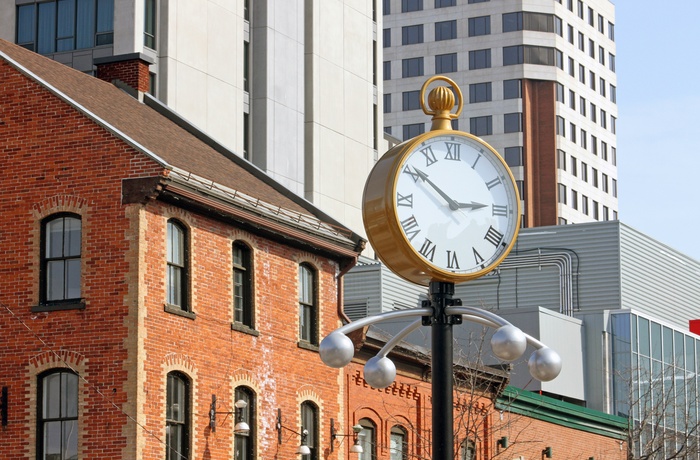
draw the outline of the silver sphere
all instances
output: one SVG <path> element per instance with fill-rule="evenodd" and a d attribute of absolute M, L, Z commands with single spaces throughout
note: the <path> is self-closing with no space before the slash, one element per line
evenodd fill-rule
<path fill-rule="evenodd" d="M 332 332 L 321 341 L 319 348 L 319 352 L 322 362 L 330 367 L 337 368 L 341 368 L 350 363 L 354 355 L 354 346 L 351 340 L 344 334 L 340 332 Z"/>
<path fill-rule="evenodd" d="M 527 345 L 527 339 L 524 333 L 518 328 L 512 325 L 505 325 L 496 330 L 491 339 L 491 346 L 494 354 L 499 358 L 506 361 L 514 361 L 523 355 Z"/>
<path fill-rule="evenodd" d="M 547 347 L 543 347 L 535 351 L 531 356 L 528 362 L 529 372 L 534 378 L 540 381 L 551 381 L 559 375 L 562 367 L 562 361 L 560 356 L 553 350 Z"/>
<path fill-rule="evenodd" d="M 392 384 L 396 376 L 396 368 L 393 362 L 388 358 L 375 356 L 368 360 L 364 368 L 364 379 L 372 388 L 382 389 L 387 387 Z"/>

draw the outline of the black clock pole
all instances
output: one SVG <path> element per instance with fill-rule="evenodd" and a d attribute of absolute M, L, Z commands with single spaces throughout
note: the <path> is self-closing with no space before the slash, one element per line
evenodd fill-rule
<path fill-rule="evenodd" d="M 454 422 L 453 407 L 453 334 L 452 325 L 462 323 L 461 315 L 446 315 L 445 310 L 446 306 L 461 305 L 461 300 L 452 298 L 454 294 L 454 283 L 446 282 L 432 281 L 429 286 L 429 305 L 433 310 L 432 317 L 423 317 L 423 324 L 431 326 L 432 357 L 431 361 L 432 377 L 432 460 L 450 460 L 454 458 L 454 441 L 453 426 Z"/>

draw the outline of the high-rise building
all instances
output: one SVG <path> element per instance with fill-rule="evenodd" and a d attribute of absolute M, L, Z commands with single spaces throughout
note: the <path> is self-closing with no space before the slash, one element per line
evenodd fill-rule
<path fill-rule="evenodd" d="M 406 139 L 428 130 L 426 117 L 420 109 L 420 89 L 427 76 L 440 74 L 449 77 L 462 89 L 464 106 L 461 116 L 453 123 L 457 128 L 483 138 L 499 151 L 510 166 L 518 182 L 524 204 L 524 227 L 610 220 L 618 219 L 616 148 L 616 90 L 614 26 L 614 5 L 608 0 L 550 0 L 517 1 L 459 0 L 383 0 L 383 24 L 384 130 L 396 137 Z"/>
<path fill-rule="evenodd" d="M 313 1 L 293 0 L 273 1 L 151 0 L 35 0 L 0 4 L 0 37 L 16 43 L 85 72 L 94 72 L 94 59 L 116 59 L 138 52 L 151 59 L 151 91 L 157 98 L 227 148 L 248 159 L 292 191 L 309 200 L 352 228 L 362 229 L 360 203 L 363 183 L 383 143 L 380 114 L 381 91 L 377 38 L 382 16 L 376 13 L 376 0 L 359 2 L 354 0 Z"/>

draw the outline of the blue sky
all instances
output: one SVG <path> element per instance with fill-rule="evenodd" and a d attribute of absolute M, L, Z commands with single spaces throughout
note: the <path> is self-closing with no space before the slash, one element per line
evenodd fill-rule
<path fill-rule="evenodd" d="M 700 2 L 689 0 L 668 3 L 649 0 L 616 0 L 615 34 L 618 108 L 617 139 L 619 194 L 619 217 L 621 221 L 659 241 L 700 261 L 700 22 Z"/>

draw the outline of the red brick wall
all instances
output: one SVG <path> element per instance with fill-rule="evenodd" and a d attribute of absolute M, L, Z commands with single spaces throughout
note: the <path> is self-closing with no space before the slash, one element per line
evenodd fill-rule
<path fill-rule="evenodd" d="M 293 459 L 300 439 L 286 430 L 279 446 L 275 424 L 278 408 L 282 409 L 285 425 L 298 430 L 300 404 L 308 399 L 320 406 L 320 446 L 329 446 L 329 418 L 339 419 L 342 400 L 338 397 L 342 371 L 329 369 L 320 362 L 317 352 L 298 347 L 298 264 L 306 261 L 318 269 L 321 338 L 340 325 L 337 314 L 337 266 L 336 262 L 261 238 L 228 225 L 161 203 L 121 205 L 121 178 L 161 174 L 161 168 L 2 62 L 0 66 L 1 147 L 0 160 L 3 166 L 0 194 L 4 207 L 0 217 L 0 299 L 17 317 L 0 307 L 0 328 L 3 332 L 1 386 L 9 386 L 10 405 L 9 424 L 0 434 L 4 460 L 35 457 L 37 373 L 64 364 L 51 353 L 59 350 L 86 381 L 80 382 L 80 459 L 164 459 L 166 374 L 177 369 L 192 379 L 192 458 L 232 458 L 234 417 L 219 415 L 216 433 L 209 429 L 208 413 L 212 393 L 217 395 L 220 411 L 231 411 L 235 386 L 249 385 L 257 394 L 258 458 Z M 38 303 L 40 219 L 61 210 L 82 215 L 82 295 L 86 301 L 86 309 L 32 313 L 30 309 Z M 169 217 L 176 217 L 187 225 L 191 234 L 192 304 L 195 320 L 165 312 L 165 229 Z M 232 330 L 231 243 L 242 238 L 253 248 L 257 335 Z"/>
<path fill-rule="evenodd" d="M 525 189 L 525 226 L 530 227 L 552 225 L 558 225 L 557 198 L 557 173 L 555 99 L 555 89 L 554 82 L 547 81 L 523 80 L 524 143 Z"/>
<path fill-rule="evenodd" d="M 69 353 L 66 361 L 77 368 L 88 382 L 80 385 L 81 411 L 81 458 L 121 458 L 127 442 L 122 430 L 127 418 L 111 405 L 121 407 L 127 400 L 128 354 L 123 342 L 128 333 L 128 307 L 125 303 L 129 289 L 124 276 L 132 268 L 124 256 L 129 246 L 129 222 L 121 205 L 121 178 L 130 176 L 129 171 L 142 168 L 145 174 L 155 175 L 162 169 L 4 63 L 0 61 L 0 160 L 3 170 L 0 186 L 1 209 L 0 218 L 0 301 L 12 311 L 0 306 L 0 329 L 2 333 L 0 386 L 9 386 L 9 423 L 0 433 L 3 459 L 34 458 L 35 444 L 36 375 L 44 369 L 66 365 L 51 352 Z M 86 309 L 37 313 L 30 312 L 39 300 L 40 220 L 49 215 L 63 210 L 81 214 L 83 225 L 82 266 L 82 295 L 86 300 Z"/>
<path fill-rule="evenodd" d="M 109 82 L 118 79 L 141 92 L 149 93 L 150 89 L 149 68 L 148 63 L 139 59 L 131 59 L 129 60 L 97 65 L 96 77 Z"/>

